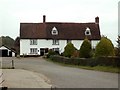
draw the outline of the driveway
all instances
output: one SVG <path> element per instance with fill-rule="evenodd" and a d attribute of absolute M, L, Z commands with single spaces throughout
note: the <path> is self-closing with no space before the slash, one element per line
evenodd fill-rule
<path fill-rule="evenodd" d="M 3 58 L 3 62 L 10 62 L 10 60 L 14 60 L 15 64 L 15 68 L 19 69 L 23 69 L 31 71 L 38 73 L 42 73 L 43 74 L 48 78 L 50 79 L 52 84 L 54 87 L 63 88 L 118 88 L 118 74 L 112 73 L 103 72 L 88 70 L 81 69 L 69 67 L 65 67 L 65 66 L 58 65 L 54 63 L 47 61 L 44 59 L 40 57 L 35 57 L 37 58 L 31 57 L 27 58 L 19 58 L 21 59 L 13 58 Z"/>

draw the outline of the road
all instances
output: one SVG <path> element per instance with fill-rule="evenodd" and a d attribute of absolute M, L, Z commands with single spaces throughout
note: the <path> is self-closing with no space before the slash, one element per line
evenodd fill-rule
<path fill-rule="evenodd" d="M 118 74 L 114 73 L 101 72 L 97 71 L 87 70 L 75 68 L 62 66 L 51 62 L 47 61 L 44 59 L 40 57 L 35 57 L 37 58 L 31 57 L 27 58 L 19 58 L 21 59 L 13 58 L 3 58 L 3 62 L 6 61 L 14 60 L 15 64 L 15 68 L 19 69 L 23 69 L 33 71 L 38 73 L 42 73 L 43 74 L 51 80 L 51 84 L 55 87 L 62 88 L 118 88 Z"/>

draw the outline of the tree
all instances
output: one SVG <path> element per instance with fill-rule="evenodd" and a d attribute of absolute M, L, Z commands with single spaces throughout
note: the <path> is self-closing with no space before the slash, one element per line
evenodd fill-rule
<path fill-rule="evenodd" d="M 17 37 L 15 40 L 14 44 L 14 48 L 17 54 L 19 55 L 20 53 L 20 37 Z"/>
<path fill-rule="evenodd" d="M 81 58 L 90 58 L 91 56 L 91 54 L 92 50 L 90 41 L 86 38 L 86 40 L 85 38 L 80 48 L 80 53 L 79 53 Z"/>
<path fill-rule="evenodd" d="M 111 41 L 111 40 L 106 37 L 102 37 L 100 41 L 97 45 L 95 51 L 95 55 L 96 57 L 107 56 L 114 56 L 115 54 L 114 47 Z"/>
<path fill-rule="evenodd" d="M 64 49 L 64 51 L 63 55 L 66 57 L 71 57 L 75 50 L 75 49 L 74 45 L 70 42 L 71 43 L 68 43 Z"/>
<path fill-rule="evenodd" d="M 12 37 L 6 36 L 1 36 L 0 39 L 0 45 L 5 45 L 9 47 L 9 48 L 13 48 L 14 43 L 14 39 L 10 38 Z"/>

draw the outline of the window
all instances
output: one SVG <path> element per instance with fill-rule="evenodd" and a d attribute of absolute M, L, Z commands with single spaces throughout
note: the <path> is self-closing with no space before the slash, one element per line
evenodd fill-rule
<path fill-rule="evenodd" d="M 59 45 L 59 40 L 53 40 L 53 45 Z"/>
<path fill-rule="evenodd" d="M 71 41 L 72 40 L 67 40 L 67 43 L 70 43 Z"/>
<path fill-rule="evenodd" d="M 59 48 L 53 48 L 53 52 L 54 51 L 59 54 Z"/>
<path fill-rule="evenodd" d="M 37 48 L 30 48 L 30 54 L 37 54 L 38 52 Z"/>
<path fill-rule="evenodd" d="M 51 30 L 52 35 L 58 35 L 58 31 L 55 26 L 54 28 L 53 26 L 52 32 Z"/>
<path fill-rule="evenodd" d="M 30 45 L 37 45 L 37 39 L 31 39 L 30 41 Z"/>
<path fill-rule="evenodd" d="M 89 29 L 87 26 L 85 33 L 85 35 L 91 35 L 90 27 Z"/>

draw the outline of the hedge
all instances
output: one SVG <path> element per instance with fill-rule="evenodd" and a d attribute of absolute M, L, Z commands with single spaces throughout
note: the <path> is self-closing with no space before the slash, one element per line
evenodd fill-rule
<path fill-rule="evenodd" d="M 91 67 L 95 66 L 99 66 L 97 65 L 103 66 L 107 66 L 120 67 L 120 57 L 104 57 L 90 58 L 69 58 L 57 55 L 54 55 L 49 58 L 52 60 L 52 61 L 66 64 L 74 65 L 89 66 L 93 66 Z"/>

